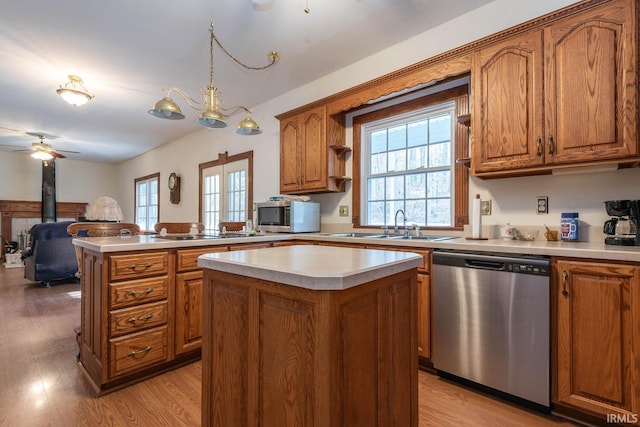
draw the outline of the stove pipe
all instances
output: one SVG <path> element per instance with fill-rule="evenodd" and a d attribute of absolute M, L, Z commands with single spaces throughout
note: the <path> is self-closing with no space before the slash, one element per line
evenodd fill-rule
<path fill-rule="evenodd" d="M 57 222 L 56 207 L 56 196 L 55 173 L 55 159 L 47 160 L 42 162 L 42 189 L 41 212 L 41 218 L 43 223 L 52 222 Z"/>

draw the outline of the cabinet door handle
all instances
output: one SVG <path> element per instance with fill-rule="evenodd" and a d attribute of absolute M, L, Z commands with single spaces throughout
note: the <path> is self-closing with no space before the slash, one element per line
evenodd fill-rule
<path fill-rule="evenodd" d="M 569 293 L 567 290 L 567 280 L 568 274 L 566 270 L 562 273 L 563 288 L 562 295 L 565 297 L 567 297 Z"/>
<path fill-rule="evenodd" d="M 135 291 L 133 290 L 128 292 L 127 295 L 131 296 L 135 296 L 141 294 L 148 294 L 152 292 L 153 292 L 153 288 L 147 288 L 146 290 L 142 291 Z"/>
<path fill-rule="evenodd" d="M 542 156 L 543 151 L 542 144 L 542 137 L 538 137 L 537 140 L 537 151 L 536 155 L 538 158 Z"/>
<path fill-rule="evenodd" d="M 139 268 L 145 270 L 153 266 L 154 264 L 151 262 L 149 262 L 145 264 L 133 264 L 128 266 L 129 269 L 135 271 Z"/>
<path fill-rule="evenodd" d="M 549 150 L 548 152 L 550 156 L 553 156 L 555 151 L 554 146 L 553 136 L 551 135 L 549 135 L 548 140 L 548 146 Z"/>
<path fill-rule="evenodd" d="M 139 321 L 146 321 L 152 318 L 153 318 L 153 314 L 149 313 L 149 314 L 135 318 L 133 317 L 128 319 L 127 322 L 128 323 L 134 324 Z"/>
<path fill-rule="evenodd" d="M 153 347 L 151 346 L 147 346 L 146 348 L 139 350 L 135 351 L 131 351 L 128 355 L 129 356 L 137 356 L 135 355 L 146 353 L 153 349 Z"/>

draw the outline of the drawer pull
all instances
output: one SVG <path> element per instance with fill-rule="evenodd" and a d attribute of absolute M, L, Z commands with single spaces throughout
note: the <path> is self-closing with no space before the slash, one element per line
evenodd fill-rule
<path fill-rule="evenodd" d="M 137 271 L 138 268 L 142 268 L 140 269 L 145 270 L 153 266 L 154 264 L 151 262 L 149 262 L 145 264 L 133 264 L 128 266 L 129 269 L 133 271 Z"/>
<path fill-rule="evenodd" d="M 134 324 L 139 321 L 143 321 L 144 322 L 152 318 L 153 318 L 153 314 L 150 313 L 146 315 L 136 318 L 129 318 L 127 321 L 127 323 Z"/>
<path fill-rule="evenodd" d="M 132 351 L 127 355 L 130 356 L 135 356 L 139 354 L 146 353 L 153 349 L 153 346 L 148 346 L 142 350 Z"/>
<path fill-rule="evenodd" d="M 134 296 L 136 296 L 140 294 L 148 294 L 152 292 L 153 292 L 153 288 L 147 288 L 146 290 L 142 291 L 135 291 L 133 290 L 128 292 L 127 295 Z"/>

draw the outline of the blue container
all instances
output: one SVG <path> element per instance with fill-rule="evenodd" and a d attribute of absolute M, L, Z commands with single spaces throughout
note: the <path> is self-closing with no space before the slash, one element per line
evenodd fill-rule
<path fill-rule="evenodd" d="M 571 241 L 579 241 L 579 214 L 575 212 L 570 213 L 561 213 L 561 239 Z"/>

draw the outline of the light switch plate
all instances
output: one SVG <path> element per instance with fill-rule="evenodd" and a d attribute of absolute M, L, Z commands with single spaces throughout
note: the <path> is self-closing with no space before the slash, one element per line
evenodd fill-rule
<path fill-rule="evenodd" d="M 339 208 L 339 216 L 341 217 L 345 217 L 349 215 L 349 209 L 348 205 L 340 205 Z"/>
<path fill-rule="evenodd" d="M 548 214 L 548 196 L 537 196 L 536 199 L 536 213 L 539 214 Z"/>
<path fill-rule="evenodd" d="M 489 198 L 489 200 L 481 200 L 481 215 L 491 215 L 492 206 L 492 202 Z"/>

